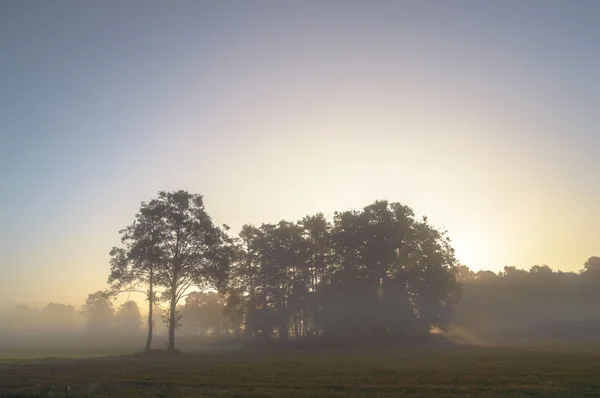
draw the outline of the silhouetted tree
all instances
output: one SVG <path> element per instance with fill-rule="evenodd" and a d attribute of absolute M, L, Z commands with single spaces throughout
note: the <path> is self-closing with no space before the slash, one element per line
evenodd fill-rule
<path fill-rule="evenodd" d="M 446 234 L 430 226 L 425 219 L 416 221 L 411 209 L 400 204 L 378 201 L 360 211 L 336 212 L 332 226 L 322 214 L 306 217 L 297 223 L 282 221 L 277 224 L 264 224 L 259 228 L 245 225 L 238 240 L 241 254 L 235 264 L 230 283 L 229 312 L 244 319 L 246 331 L 257 337 L 271 335 L 276 327 L 280 339 L 287 340 L 290 330 L 297 338 L 311 334 L 319 335 L 322 330 L 330 338 L 351 337 L 370 337 L 426 333 L 430 328 L 445 324 L 457 298 L 458 286 L 455 279 L 456 260 Z"/>
<path fill-rule="evenodd" d="M 538 266 L 540 265 L 535 265 L 530 269 L 529 274 L 540 276 L 540 277 L 545 276 L 549 276 L 553 274 L 553 270 L 548 266 L 546 265 Z"/>
<path fill-rule="evenodd" d="M 331 232 L 332 226 L 326 219 L 323 213 L 319 213 L 315 215 L 304 217 L 299 223 L 303 230 L 304 237 L 306 244 L 305 248 L 307 264 L 307 288 L 305 304 L 305 335 L 309 333 L 308 328 L 310 322 L 312 322 L 314 334 L 318 337 L 321 329 L 321 319 L 323 315 L 322 307 L 323 297 L 323 285 L 330 283 L 331 271 L 328 266 L 331 262 Z"/>
<path fill-rule="evenodd" d="M 142 202 L 140 209 L 135 217 L 135 221 L 128 227 L 120 231 L 123 248 L 113 247 L 110 253 L 110 271 L 108 282 L 111 286 L 111 291 L 115 294 L 123 292 L 139 292 L 144 294 L 148 303 L 147 335 L 145 351 L 149 351 L 151 347 L 153 334 L 153 328 L 155 324 L 153 317 L 155 304 L 157 296 L 155 289 L 159 277 L 163 275 L 160 271 L 164 266 L 162 243 L 163 235 L 161 220 L 162 214 L 160 208 Z"/>
<path fill-rule="evenodd" d="M 261 230 L 253 226 L 247 224 L 242 226 L 239 236 L 236 242 L 235 256 L 232 256 L 235 265 L 229 275 L 227 293 L 226 312 L 232 323 L 245 323 L 245 332 L 250 335 L 256 333 L 256 328 L 253 322 L 256 319 L 253 312 L 255 311 L 262 296 L 261 284 L 259 279 L 261 246 L 263 242 Z"/>
<path fill-rule="evenodd" d="M 583 272 L 584 272 L 588 274 L 595 274 L 600 275 L 600 257 L 596 256 L 591 256 L 593 257 L 588 258 L 584 264 Z"/>
<path fill-rule="evenodd" d="M 481 270 L 476 273 L 476 277 L 474 278 L 477 280 L 484 281 L 493 281 L 498 279 L 499 275 L 491 271 L 487 270 Z"/>
<path fill-rule="evenodd" d="M 175 350 L 175 330 L 178 325 L 177 305 L 191 287 L 196 286 L 202 289 L 211 287 L 221 289 L 226 285 L 227 272 L 232 251 L 230 240 L 222 229 L 214 225 L 204 206 L 202 196 L 181 191 L 174 192 L 159 192 L 158 197 L 142 207 L 151 214 L 152 230 L 156 232 L 150 244 L 152 256 L 156 260 L 155 283 L 165 289 L 163 296 L 169 301 L 168 315 L 169 337 L 168 350 Z"/>
<path fill-rule="evenodd" d="M 460 283 L 469 282 L 475 280 L 478 276 L 466 266 L 464 265 L 459 265 L 457 268 L 457 281 Z"/>
<path fill-rule="evenodd" d="M 242 289 L 229 287 L 225 303 L 225 307 L 223 310 L 223 315 L 228 321 L 235 336 L 236 335 L 240 335 L 244 321 L 245 311 L 248 306 L 245 306 L 245 302 Z"/>

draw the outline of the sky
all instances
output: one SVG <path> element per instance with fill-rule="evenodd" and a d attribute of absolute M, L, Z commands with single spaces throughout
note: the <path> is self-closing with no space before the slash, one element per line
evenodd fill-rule
<path fill-rule="evenodd" d="M 80 305 L 88 294 L 106 287 L 110 247 L 120 244 L 118 231 L 131 223 L 141 201 L 150 201 L 159 191 L 183 189 L 204 195 L 206 207 L 215 222 L 229 224 L 235 233 L 242 224 L 297 220 L 310 213 L 361 208 L 379 198 L 401 202 L 449 233 L 460 261 L 475 270 L 500 270 L 506 265 L 528 268 L 536 264 L 577 272 L 589 256 L 600 255 L 600 78 L 600 3 L 594 0 L 472 1 L 174 1 L 60 1 L 48 2 L 7 0 L 0 5 L 0 303 L 44 306 L 48 301 Z"/>

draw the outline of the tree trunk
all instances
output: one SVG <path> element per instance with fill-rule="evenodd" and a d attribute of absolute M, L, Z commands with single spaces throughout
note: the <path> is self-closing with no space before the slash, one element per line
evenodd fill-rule
<path fill-rule="evenodd" d="M 315 302 L 313 316 L 315 334 L 317 338 L 320 336 L 320 318 L 322 315 L 319 310 L 318 297 L 316 297 Z"/>
<path fill-rule="evenodd" d="M 153 334 L 153 301 L 154 297 L 153 292 L 153 273 L 152 269 L 150 273 L 149 288 L 149 298 L 148 296 L 149 304 L 148 327 L 148 332 L 146 344 L 144 351 L 148 352 L 151 350 L 151 346 Z"/>
<path fill-rule="evenodd" d="M 308 314 L 308 310 L 306 310 L 305 314 L 304 312 L 303 329 L 303 336 L 306 338 L 309 332 L 309 327 Z"/>
<path fill-rule="evenodd" d="M 280 339 L 286 342 L 288 341 L 289 337 L 289 314 L 285 308 L 281 317 L 279 329 L 279 333 Z"/>
<path fill-rule="evenodd" d="M 169 317 L 169 324 L 168 351 L 175 351 L 175 338 L 176 318 L 176 290 L 177 289 L 173 288 L 171 294 L 171 299 Z"/>
<path fill-rule="evenodd" d="M 294 325 L 294 329 L 295 339 L 298 340 L 299 338 L 299 326 L 298 317 L 296 311 L 294 311 L 293 318 Z"/>
<path fill-rule="evenodd" d="M 289 338 L 289 324 L 286 322 L 282 322 L 279 332 L 281 340 L 287 342 Z"/>
<path fill-rule="evenodd" d="M 250 256 L 250 243 L 249 239 L 246 240 L 247 252 L 247 271 L 249 275 L 250 288 L 250 292 L 248 312 L 246 319 L 246 326 L 252 333 L 256 333 L 255 322 L 255 318 L 254 314 L 256 306 L 255 299 L 254 273 L 252 266 L 252 260 Z"/>

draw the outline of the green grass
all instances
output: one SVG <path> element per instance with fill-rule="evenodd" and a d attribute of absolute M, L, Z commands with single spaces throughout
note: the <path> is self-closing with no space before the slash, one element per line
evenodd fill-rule
<path fill-rule="evenodd" d="M 298 349 L 281 349 L 255 348 L 221 352 L 191 353 L 176 356 L 160 355 L 131 355 L 88 358 L 21 359 L 0 361 L 0 397 L 65 396 L 65 386 L 71 386 L 66 396 L 139 397 L 346 397 L 371 396 L 388 397 L 407 396 L 430 397 L 495 397 L 499 396 L 554 397 L 571 397 L 600 396 L 600 346 L 541 346 L 526 348 L 489 348 L 443 345 L 423 347 L 392 347 L 388 346 L 344 348 Z"/>

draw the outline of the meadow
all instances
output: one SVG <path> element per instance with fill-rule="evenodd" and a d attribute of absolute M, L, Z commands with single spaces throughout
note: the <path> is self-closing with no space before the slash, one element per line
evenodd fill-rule
<path fill-rule="evenodd" d="M 0 351 L 0 397 L 144 397 L 357 397 L 366 396 L 389 397 L 403 396 L 434 397 L 518 397 L 600 397 L 600 344 L 552 344 L 505 347 L 484 347 L 460 344 L 437 343 L 411 345 L 357 345 L 341 347 L 281 346 L 254 346 L 222 348 L 216 350 L 200 349 L 170 355 L 160 351 L 150 355 L 90 351 L 79 353 L 69 352 L 68 356 L 38 357 L 31 351 L 20 356 L 15 352 Z"/>

